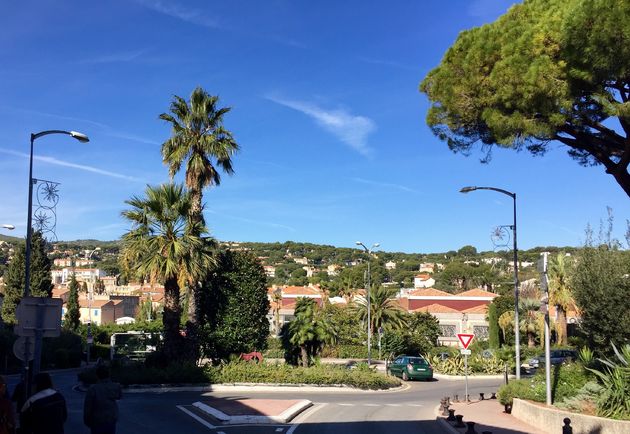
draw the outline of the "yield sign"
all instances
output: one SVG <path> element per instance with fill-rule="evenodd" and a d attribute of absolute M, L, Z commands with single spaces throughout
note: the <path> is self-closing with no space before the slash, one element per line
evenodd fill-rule
<path fill-rule="evenodd" d="M 467 349 L 474 337 L 474 334 L 457 334 L 457 336 L 464 348 L 465 349 Z"/>

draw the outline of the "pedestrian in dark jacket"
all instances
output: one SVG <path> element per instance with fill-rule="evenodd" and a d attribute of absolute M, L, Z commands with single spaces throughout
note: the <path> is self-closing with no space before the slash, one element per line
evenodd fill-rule
<path fill-rule="evenodd" d="M 22 408 L 22 431 L 29 434 L 63 434 L 64 430 L 63 426 L 67 418 L 67 409 L 64 397 L 57 391 L 53 389 L 52 381 L 49 373 L 40 373 L 35 376 L 36 393 L 27 400 Z"/>
<path fill-rule="evenodd" d="M 111 382 L 109 369 L 103 365 L 96 366 L 96 374 L 99 381 L 89 388 L 86 395 L 84 405 L 84 422 L 91 430 L 91 434 L 115 434 L 118 417 L 118 411 L 117 400 L 121 399 L 122 395 L 121 386 L 117 383 Z"/>

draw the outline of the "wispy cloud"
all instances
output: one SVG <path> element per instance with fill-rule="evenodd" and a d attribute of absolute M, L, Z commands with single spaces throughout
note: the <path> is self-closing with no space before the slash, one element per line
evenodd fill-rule
<path fill-rule="evenodd" d="M 381 187 L 397 189 L 403 191 L 413 193 L 417 193 L 417 191 L 411 188 L 402 185 L 390 183 L 386 183 L 369 180 L 357 177 L 354 177 L 350 180 L 361 183 Z"/>
<path fill-rule="evenodd" d="M 212 28 L 220 28 L 220 26 L 216 19 L 211 18 L 205 15 L 203 12 L 196 9 L 192 9 L 175 3 L 156 0 L 136 0 L 136 2 L 147 8 L 162 14 L 190 23 Z"/>
<path fill-rule="evenodd" d="M 144 181 L 138 178 L 114 172 L 101 169 L 91 166 L 83 165 L 60 160 L 52 157 L 40 156 L 34 156 L 33 159 L 39 161 L 54 165 L 73 168 L 76 169 L 115 178 L 123 179 L 131 181 L 144 182 Z M 28 159 L 30 155 L 22 153 L 2 148 L 0 148 L 1 153 L 22 157 Z"/>
<path fill-rule="evenodd" d="M 157 141 L 130 133 L 125 132 L 100 122 L 95 121 L 83 118 L 72 117 L 63 115 L 13 107 L 0 106 L 0 110 L 10 112 L 14 112 L 46 117 L 91 125 L 99 129 L 107 136 L 117 138 L 149 144 L 155 145 L 159 144 Z M 85 131 L 81 131 L 85 133 L 90 133 Z"/>
<path fill-rule="evenodd" d="M 147 50 L 141 50 L 139 51 L 134 51 L 122 52 L 106 54 L 98 56 L 85 59 L 79 61 L 79 63 L 84 64 L 94 64 L 117 63 L 124 63 L 133 61 L 137 59 L 143 55 Z"/>
<path fill-rule="evenodd" d="M 350 146 L 364 156 L 371 156 L 372 150 L 367 144 L 367 138 L 376 128 L 375 123 L 369 118 L 362 116 L 353 115 L 342 109 L 332 110 L 325 110 L 311 103 L 284 99 L 274 96 L 269 95 L 264 98 L 303 113 L 315 120 L 317 124 L 337 137 L 343 142 Z"/>
<path fill-rule="evenodd" d="M 385 66 L 397 68 L 397 69 L 401 69 L 418 72 L 421 67 L 415 67 L 407 65 L 394 61 L 365 57 L 359 57 L 358 60 L 366 63 Z"/>

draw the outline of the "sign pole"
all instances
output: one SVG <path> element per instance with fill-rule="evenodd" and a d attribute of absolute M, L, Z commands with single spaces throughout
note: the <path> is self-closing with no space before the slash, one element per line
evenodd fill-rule
<path fill-rule="evenodd" d="M 469 396 L 468 391 L 468 354 L 465 354 L 465 397 L 467 404 L 470 404 Z"/>
<path fill-rule="evenodd" d="M 468 388 L 468 357 L 471 353 L 471 350 L 468 349 L 468 347 L 474 338 L 474 334 L 459 333 L 457 336 L 460 342 L 463 347 L 460 351 L 461 354 L 464 355 L 465 363 L 465 398 L 468 405 L 470 403 L 469 399 Z"/>

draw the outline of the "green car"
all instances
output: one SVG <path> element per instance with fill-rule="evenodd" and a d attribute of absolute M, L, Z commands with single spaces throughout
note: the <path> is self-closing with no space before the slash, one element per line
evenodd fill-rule
<path fill-rule="evenodd" d="M 396 358 L 390 365 L 388 369 L 389 374 L 400 377 L 405 381 L 415 379 L 431 380 L 433 377 L 433 370 L 431 365 L 425 358 L 418 356 L 409 356 L 403 355 Z"/>

